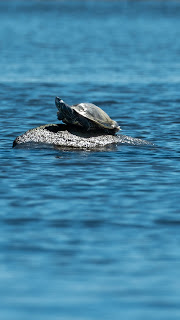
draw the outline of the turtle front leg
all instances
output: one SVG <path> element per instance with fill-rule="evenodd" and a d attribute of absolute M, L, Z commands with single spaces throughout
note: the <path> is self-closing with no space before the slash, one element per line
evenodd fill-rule
<path fill-rule="evenodd" d="M 79 115 L 78 119 L 79 125 L 85 129 L 86 131 L 90 131 L 92 128 L 89 120 L 86 118 Z"/>
<path fill-rule="evenodd" d="M 74 112 L 71 107 L 70 107 L 67 105 L 62 103 L 61 106 L 61 107 L 60 111 L 57 112 L 57 116 L 60 121 L 61 119 L 64 123 L 69 124 L 73 124 L 74 122 Z"/>

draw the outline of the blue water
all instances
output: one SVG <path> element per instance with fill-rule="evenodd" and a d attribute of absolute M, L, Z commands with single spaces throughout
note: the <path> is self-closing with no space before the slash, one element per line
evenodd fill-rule
<path fill-rule="evenodd" d="M 121 319 L 158 320 L 180 319 L 180 144 L 179 140 L 180 122 L 180 2 L 171 1 L 27 1 L 0 1 L 0 97 L 1 119 L 0 142 L 0 290 L 0 318 L 4 320 L 57 320 L 117 320 Z M 111 117 L 119 122 L 123 134 L 147 140 L 154 143 L 157 147 L 129 146 L 121 145 L 109 151 L 66 151 L 49 148 L 12 149 L 14 138 L 27 130 L 46 123 L 57 123 L 54 99 L 57 95 L 70 104 L 86 101 L 94 103 L 103 108 Z"/>

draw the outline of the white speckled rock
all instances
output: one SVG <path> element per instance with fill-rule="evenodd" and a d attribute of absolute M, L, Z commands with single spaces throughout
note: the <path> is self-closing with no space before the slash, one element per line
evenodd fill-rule
<path fill-rule="evenodd" d="M 75 127 L 62 124 L 47 124 L 36 128 L 29 130 L 15 139 L 13 143 L 13 147 L 18 146 L 35 146 L 33 145 L 41 146 L 45 144 L 53 146 L 57 146 L 61 148 L 70 148 L 89 149 L 93 149 L 102 148 L 109 145 L 123 144 L 138 145 L 152 145 L 152 144 L 144 140 L 134 138 L 126 136 L 121 134 L 117 135 L 108 135 L 101 132 L 90 132 L 79 130 Z"/>

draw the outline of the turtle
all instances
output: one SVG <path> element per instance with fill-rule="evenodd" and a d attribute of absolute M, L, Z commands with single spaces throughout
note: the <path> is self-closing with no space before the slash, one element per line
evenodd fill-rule
<path fill-rule="evenodd" d="M 120 130 L 120 127 L 117 122 L 111 119 L 102 109 L 95 105 L 91 103 L 82 103 L 70 106 L 63 101 L 63 100 L 56 96 L 55 101 L 56 106 L 59 111 L 57 113 L 58 119 L 63 121 L 64 123 L 79 126 L 87 131 L 94 130 L 102 130 L 108 133 L 114 134 L 115 133 Z"/>

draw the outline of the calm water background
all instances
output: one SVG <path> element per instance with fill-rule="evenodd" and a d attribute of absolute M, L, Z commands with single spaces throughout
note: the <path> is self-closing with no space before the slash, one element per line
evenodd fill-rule
<path fill-rule="evenodd" d="M 157 319 L 180 319 L 180 164 L 180 145 L 179 141 L 180 121 L 180 2 L 170 1 L 75 2 L 0 1 L 0 102 L 1 114 L 0 147 L 0 179 L 0 309 L 1 319 L 27 320 L 36 319 L 66 320 Z M 120 123 L 124 134 L 154 142 L 158 147 L 119 146 L 112 151 L 97 152 L 63 151 L 52 149 L 12 149 L 13 139 L 27 130 L 44 123 L 57 123 L 54 99 L 57 94 L 69 104 L 86 101 L 96 103 Z"/>

